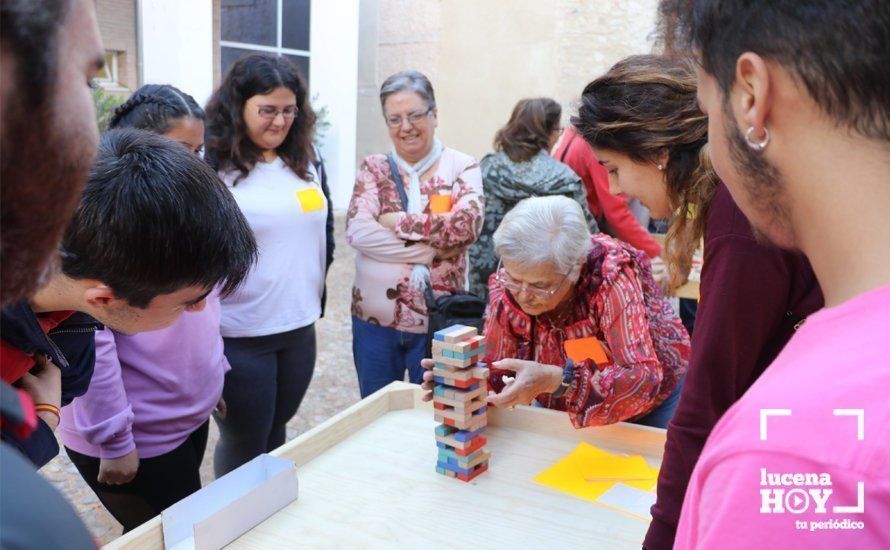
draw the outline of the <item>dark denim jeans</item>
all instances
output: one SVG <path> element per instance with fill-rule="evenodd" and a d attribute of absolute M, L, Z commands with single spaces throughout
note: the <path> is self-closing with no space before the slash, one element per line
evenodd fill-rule
<path fill-rule="evenodd" d="M 355 366 L 358 374 L 361 395 L 363 398 L 392 382 L 403 380 L 407 369 L 411 383 L 421 383 L 424 369 L 419 365 L 426 353 L 427 335 L 409 333 L 373 324 L 353 317 L 353 353 Z"/>
<path fill-rule="evenodd" d="M 662 404 L 645 416 L 632 422 L 633 423 L 660 428 L 667 428 L 669 422 L 673 415 L 678 404 L 682 387 L 685 380 L 685 375 L 681 380 L 677 387 Z"/>

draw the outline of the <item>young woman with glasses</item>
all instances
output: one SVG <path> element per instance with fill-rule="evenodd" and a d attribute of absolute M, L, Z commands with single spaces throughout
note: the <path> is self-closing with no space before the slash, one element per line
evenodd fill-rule
<path fill-rule="evenodd" d="M 285 443 L 286 424 L 296 412 L 311 380 L 316 358 L 315 323 L 323 313 L 326 272 L 333 258 L 333 217 L 323 167 L 312 143 L 316 117 L 310 105 L 306 84 L 295 65 L 285 57 L 256 54 L 236 60 L 207 106 L 206 156 L 232 192 L 255 233 L 260 250 L 258 263 L 239 290 L 222 301 L 221 330 L 231 370 L 227 373 L 223 393 L 227 406 L 226 417 L 217 417 L 221 435 L 214 456 L 215 474 L 222 475 L 259 455 Z"/>

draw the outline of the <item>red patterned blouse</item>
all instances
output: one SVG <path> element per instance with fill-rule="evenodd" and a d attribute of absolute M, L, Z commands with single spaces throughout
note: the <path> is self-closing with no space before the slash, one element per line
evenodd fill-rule
<path fill-rule="evenodd" d="M 690 353 L 690 339 L 678 316 L 653 279 L 650 261 L 645 254 L 615 239 L 601 234 L 592 237 L 592 246 L 576 287 L 570 313 L 560 326 L 551 325 L 545 316 L 533 317 L 524 313 L 510 294 L 493 275 L 490 280 L 490 302 L 485 327 L 488 363 L 506 358 L 530 360 L 545 364 L 563 366 L 567 361 L 564 345 L 567 340 L 594 337 L 601 342 L 610 359 L 609 363 L 598 365 L 590 358 L 576 364 L 575 379 L 562 397 L 554 399 L 548 394 L 540 394 L 536 399 L 543 407 L 567 411 L 575 427 L 597 426 L 636 419 L 652 411 L 674 391 L 685 372 Z M 502 375 L 513 373 L 492 368 L 489 383 L 497 393 L 503 389 Z"/>

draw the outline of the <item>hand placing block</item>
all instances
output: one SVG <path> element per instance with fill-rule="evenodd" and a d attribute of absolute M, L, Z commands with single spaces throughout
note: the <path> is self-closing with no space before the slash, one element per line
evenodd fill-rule
<path fill-rule="evenodd" d="M 436 471 L 440 474 L 467 482 L 487 470 L 490 456 L 485 447 L 487 440 L 483 433 L 487 425 L 487 379 L 489 372 L 484 363 L 478 363 L 485 355 L 484 337 L 477 334 L 476 328 L 457 325 L 435 332 L 432 348 L 435 365 L 433 372 L 435 385 L 433 390 L 434 418 L 441 423 L 436 429 L 436 443 L 439 450 Z"/>

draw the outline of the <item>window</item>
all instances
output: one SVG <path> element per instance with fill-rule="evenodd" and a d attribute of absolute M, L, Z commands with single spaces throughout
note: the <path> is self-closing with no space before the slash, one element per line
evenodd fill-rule
<path fill-rule="evenodd" d="M 122 89 L 119 78 L 119 58 L 122 54 L 121 52 L 106 50 L 104 58 L 104 65 L 97 73 L 94 79 L 96 83 L 107 89 Z"/>
<path fill-rule="evenodd" d="M 220 18 L 220 53 L 221 71 L 223 75 L 235 61 L 246 54 L 257 53 L 272 53 L 286 56 L 297 64 L 308 84 L 310 60 L 309 41 L 311 0 L 222 0 Z"/>

